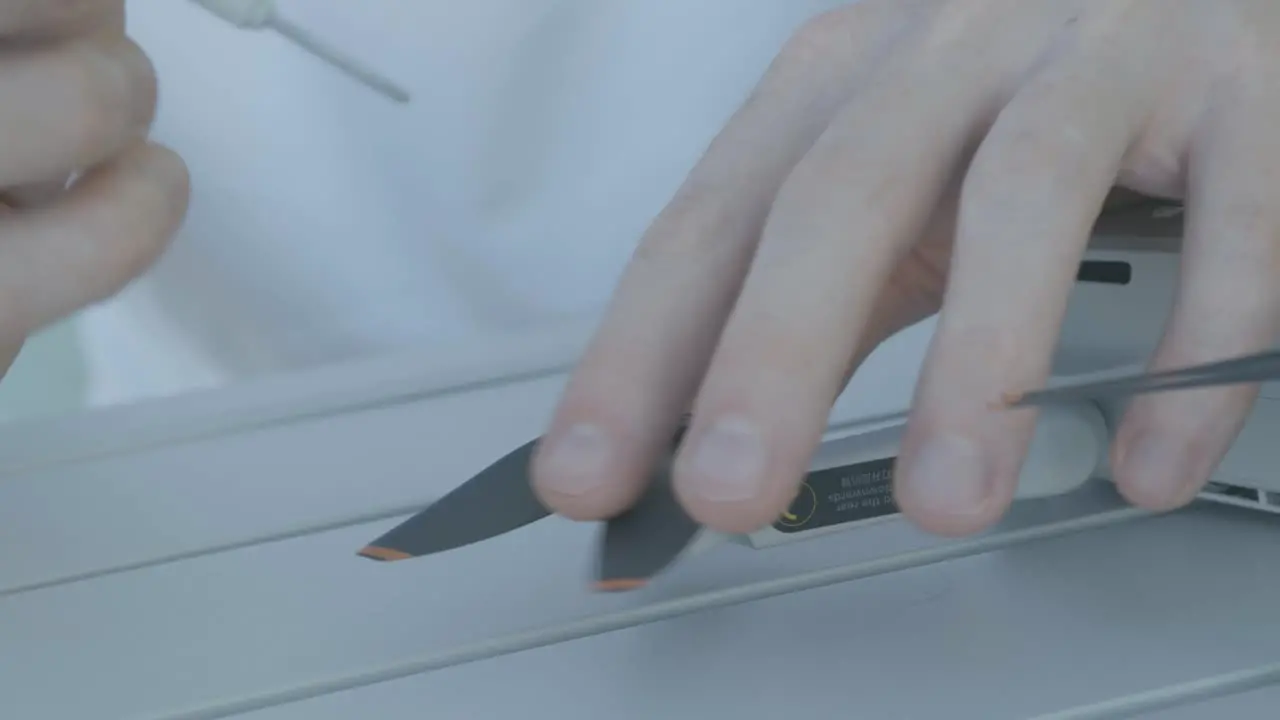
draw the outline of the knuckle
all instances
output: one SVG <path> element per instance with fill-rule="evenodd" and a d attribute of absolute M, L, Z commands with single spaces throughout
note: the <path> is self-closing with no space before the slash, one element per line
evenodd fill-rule
<path fill-rule="evenodd" d="M 864 54 L 868 44 L 882 34 L 890 18 L 903 16 L 902 8 L 892 3 L 865 1 L 825 11 L 807 20 L 791 35 L 779 53 L 778 60 L 781 65 L 800 68 L 829 65 L 834 62 L 850 61 Z"/>
<path fill-rule="evenodd" d="M 733 226 L 752 220 L 743 217 L 743 213 L 735 212 L 737 204 L 730 201 L 731 190 L 712 186 L 711 188 L 683 188 L 660 214 L 641 240 L 635 258 L 643 262 L 694 259 L 706 253 L 723 238 L 732 233 Z"/>
<path fill-rule="evenodd" d="M 71 125 L 67 129 L 67 141 L 76 157 L 99 157 L 112 145 L 119 134 L 120 103 L 115 83 L 107 76 L 110 71 L 102 68 L 100 63 L 85 57 L 85 61 L 76 63 L 68 72 L 68 85 L 77 108 L 66 116 L 66 121 Z"/>
<path fill-rule="evenodd" d="M 137 196 L 124 211 L 130 214 L 137 213 L 145 224 L 145 231 L 126 233 L 123 247 L 117 259 L 119 263 L 117 275 L 127 281 L 145 272 L 165 251 L 186 213 L 190 194 L 190 182 L 189 171 L 179 156 L 171 150 L 153 145 L 138 151 L 145 157 L 136 162 L 145 163 L 146 168 L 139 173 Z"/>
<path fill-rule="evenodd" d="M 158 76 L 154 65 L 147 53 L 133 40 L 125 38 L 117 48 L 117 53 L 121 59 L 121 64 L 126 68 L 125 72 L 129 94 L 131 119 L 135 127 L 149 127 L 154 119 L 158 104 Z"/>
<path fill-rule="evenodd" d="M 78 284 L 95 302 L 108 298 L 149 269 L 166 250 L 185 216 L 189 193 L 188 170 L 179 157 L 170 150 L 154 145 L 139 145 L 131 148 L 81 181 L 77 189 L 82 205 L 77 225 L 93 235 L 91 262 L 80 264 L 76 272 L 84 274 Z"/>
<path fill-rule="evenodd" d="M 974 28 L 992 27 L 994 23 L 1006 21 L 1009 16 L 1008 11 L 1020 0 L 938 0 L 931 4 L 925 20 L 922 24 L 921 32 L 925 47 L 944 47 L 955 43 L 961 38 L 974 36 Z"/>
<path fill-rule="evenodd" d="M 126 40 L 110 48 L 83 46 L 76 52 L 68 54 L 61 77 L 76 109 L 67 115 L 70 119 L 69 140 L 80 158 L 103 159 L 139 130 L 151 125 L 156 106 L 156 76 L 150 61 L 136 44 Z"/>

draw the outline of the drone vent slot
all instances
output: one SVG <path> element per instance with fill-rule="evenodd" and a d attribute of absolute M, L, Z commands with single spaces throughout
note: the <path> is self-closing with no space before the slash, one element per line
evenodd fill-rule
<path fill-rule="evenodd" d="M 1210 482 L 1200 494 L 1200 498 L 1213 502 L 1280 514 L 1280 493 L 1269 492 L 1253 488 L 1221 482 Z"/>
<path fill-rule="evenodd" d="M 1092 260 L 1082 262 L 1079 267 L 1076 282 L 1113 285 L 1128 285 L 1132 281 L 1133 269 L 1130 263 L 1122 261 L 1109 261 Z"/>

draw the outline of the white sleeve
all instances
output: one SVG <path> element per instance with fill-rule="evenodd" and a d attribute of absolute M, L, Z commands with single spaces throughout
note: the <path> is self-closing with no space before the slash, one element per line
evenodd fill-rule
<path fill-rule="evenodd" d="M 154 135 L 186 157 L 194 179 L 188 221 L 165 258 L 142 282 L 148 289 L 124 295 L 81 318 L 105 382 L 127 396 L 130 377 L 170 377 L 169 388 L 206 383 L 416 345 L 430 346 L 481 331 L 501 331 L 595 313 L 603 306 L 637 239 L 798 23 L 838 2 L 754 3 L 720 0 L 674 7 L 645 0 L 443 3 L 402 0 L 280 2 L 281 14 L 406 85 L 414 97 L 410 105 L 391 103 L 272 33 L 232 29 L 191 3 L 130 1 L 130 30 L 154 60 L 162 85 Z M 125 325 L 154 338 L 155 351 L 122 350 Z M 166 358 L 201 354 L 188 378 Z"/>

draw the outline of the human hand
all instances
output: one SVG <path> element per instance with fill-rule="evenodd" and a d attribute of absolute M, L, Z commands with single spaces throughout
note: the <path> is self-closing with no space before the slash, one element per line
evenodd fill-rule
<path fill-rule="evenodd" d="M 145 54 L 125 36 L 125 0 L 0 0 L 0 139 L 0 310 L 0 373 L 6 370 L 28 334 L 82 307 L 112 295 L 148 267 L 161 251 L 185 215 L 189 180 L 185 166 L 175 154 L 146 140 L 156 105 L 156 79 Z"/>
<path fill-rule="evenodd" d="M 1157 368 L 1189 365 L 1270 347 L 1280 327 L 1280 4 L 1273 0 L 866 0 L 813 19 L 794 36 L 643 238 L 604 320 L 570 381 L 533 464 L 534 486 L 546 505 L 572 519 L 602 519 L 622 511 L 638 497 L 656 458 L 692 399 L 693 420 L 674 465 L 677 496 L 693 517 L 714 530 L 745 533 L 774 521 L 792 500 L 825 427 L 832 402 L 857 364 L 892 333 L 940 310 L 936 333 L 918 382 L 894 490 L 903 513 L 927 531 L 953 536 L 979 531 L 997 520 L 1010 505 L 1035 418 L 1034 410 L 994 410 L 1002 394 L 1043 384 L 1089 231 L 1114 185 L 1151 196 L 1186 199 L 1188 217 L 1178 300 L 1151 364 Z M 1190 501 L 1229 446 L 1251 408 L 1257 388 L 1226 387 L 1136 398 L 1122 421 L 1112 450 L 1117 486 L 1133 504 L 1167 510 Z"/>

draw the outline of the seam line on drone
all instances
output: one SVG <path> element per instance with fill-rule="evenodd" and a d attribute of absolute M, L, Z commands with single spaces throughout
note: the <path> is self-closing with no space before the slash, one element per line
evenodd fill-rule
<path fill-rule="evenodd" d="M 864 561 L 714 590 L 616 612 L 600 614 L 548 627 L 513 633 L 467 644 L 444 652 L 392 663 L 375 669 L 340 674 L 336 676 L 213 703 L 201 707 L 155 716 L 151 720 L 215 720 L 484 660 L 658 622 L 706 610 L 716 609 L 969 557 L 1017 545 L 1054 538 L 1156 516 L 1139 508 L 1124 508 L 901 554 L 870 561 Z"/>

